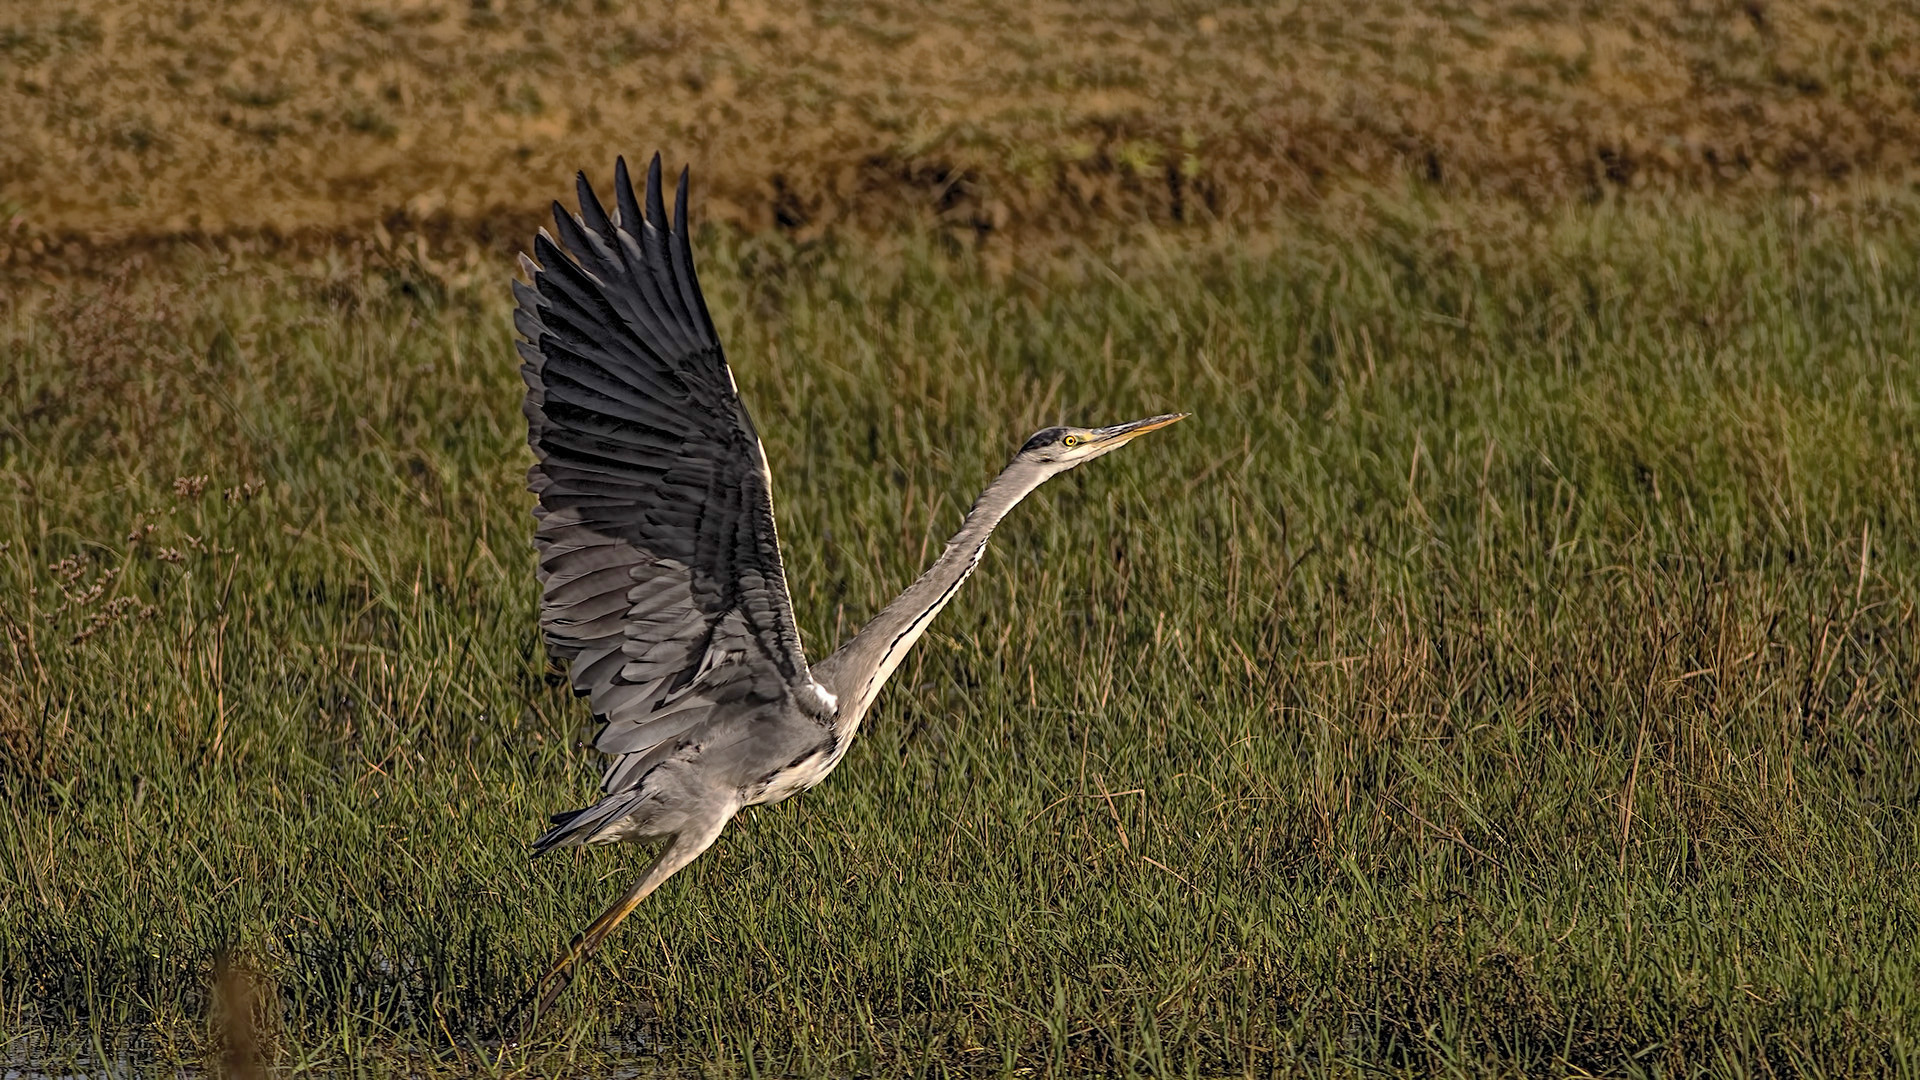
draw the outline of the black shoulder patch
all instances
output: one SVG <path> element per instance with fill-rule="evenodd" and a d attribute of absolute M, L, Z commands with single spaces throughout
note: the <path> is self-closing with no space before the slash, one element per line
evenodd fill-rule
<path fill-rule="evenodd" d="M 1056 426 L 1044 429 L 1031 436 L 1021 448 L 1019 453 L 1025 453 L 1055 443 L 1067 432 L 1068 428 Z"/>

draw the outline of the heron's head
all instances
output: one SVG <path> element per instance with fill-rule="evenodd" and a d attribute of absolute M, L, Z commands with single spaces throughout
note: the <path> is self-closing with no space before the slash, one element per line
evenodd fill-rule
<path fill-rule="evenodd" d="M 1158 416 L 1109 427 L 1093 428 L 1063 426 L 1046 428 L 1031 436 L 1016 455 L 1016 460 L 1026 460 L 1047 465 L 1059 472 L 1113 451 L 1140 435 L 1171 425 L 1189 414 L 1179 413 Z"/>

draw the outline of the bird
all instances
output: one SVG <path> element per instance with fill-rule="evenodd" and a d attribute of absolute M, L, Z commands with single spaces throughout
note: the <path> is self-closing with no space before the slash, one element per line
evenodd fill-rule
<path fill-rule="evenodd" d="M 778 542 L 767 458 L 729 367 L 695 273 L 687 221 L 688 170 L 682 168 L 669 221 L 656 152 L 639 196 L 622 157 L 617 161 L 610 209 L 577 174 L 577 214 L 553 202 L 555 234 L 540 229 L 512 287 L 529 433 L 542 634 L 550 657 L 566 666 L 573 692 L 588 699 L 597 727 L 591 746 L 608 756 L 596 803 L 553 816 L 534 852 L 636 840 L 660 845 L 632 887 L 572 941 L 521 1003 L 534 1000 L 533 1019 L 549 1011 L 580 965 L 645 898 L 710 847 L 741 809 L 778 803 L 821 782 L 839 765 L 884 683 L 979 563 L 996 525 L 1042 482 L 1186 417 L 1176 412 L 1106 427 L 1051 426 L 1031 435 L 981 493 L 935 562 L 839 649 L 811 666 L 802 649 Z"/>

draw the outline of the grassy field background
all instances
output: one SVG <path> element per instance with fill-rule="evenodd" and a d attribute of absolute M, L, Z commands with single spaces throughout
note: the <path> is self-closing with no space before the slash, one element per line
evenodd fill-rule
<path fill-rule="evenodd" d="M 769 1074 L 1433 1072 L 1812 1075 L 1911 1074 L 1919 1019 L 1918 602 L 1915 203 L 1883 202 L 1871 215 L 1723 210 L 1704 202 L 1545 214 L 1437 199 L 1269 232 L 1270 253 L 1130 240 L 1012 276 L 920 241 L 853 249 L 707 231 L 703 276 L 769 449 L 805 641 L 818 654 L 907 582 L 1024 434 L 1061 416 L 1098 422 L 1182 407 L 1194 420 L 1047 488 L 1007 524 L 980 573 L 905 667 L 838 775 L 796 802 L 749 816 L 623 928 L 536 1055 L 660 1054 L 660 1066 Z M 286 1065 L 458 1070 L 537 965 L 621 886 L 637 855 L 612 850 L 527 862 L 542 817 L 592 790 L 580 708 L 550 675 L 535 639 L 519 396 L 500 281 L 342 259 L 293 267 L 242 262 L 85 285 L 9 305 L 0 431 L 11 497 L 0 503 L 6 829 L 0 829 L 0 1027 L 174 1060 L 208 1053 L 208 971 L 223 948 L 257 981 L 263 1027 Z"/>
<path fill-rule="evenodd" d="M 0 12 L 0 1068 L 32 1061 L 163 1071 L 220 1061 L 220 969 L 279 1071 L 558 1074 L 633 1066 L 674 1075 L 1899 1075 L 1920 1074 L 1920 544 L 1919 22 L 1908 4 L 1638 3 L 1607 16 L 1526 5 L 1080 5 L 456 3 L 162 6 L 103 0 Z M 701 275 L 767 447 L 804 640 L 821 655 L 919 572 L 984 481 L 1034 428 L 1188 410 L 1195 418 L 1046 487 L 1002 528 L 980 572 L 912 655 L 836 776 L 801 799 L 747 817 L 624 926 L 537 1045 L 498 1060 L 477 1046 L 555 950 L 627 883 L 637 850 L 526 859 L 526 841 L 595 786 L 582 715 L 537 643 L 524 431 L 504 282 L 548 200 L 657 146 L 694 166 Z"/>

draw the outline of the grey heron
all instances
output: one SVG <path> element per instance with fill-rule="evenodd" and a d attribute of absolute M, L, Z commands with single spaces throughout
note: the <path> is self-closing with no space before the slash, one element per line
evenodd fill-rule
<path fill-rule="evenodd" d="M 658 154 L 648 168 L 644 214 L 623 159 L 617 163 L 611 212 L 579 175 L 577 215 L 554 203 L 557 238 L 541 229 L 513 287 L 533 465 L 541 627 L 550 654 L 567 662 L 574 692 L 588 698 L 599 728 L 593 746 L 609 756 L 597 803 L 555 816 L 535 851 L 640 839 L 663 843 L 634 885 L 575 939 L 534 989 L 537 1019 L 571 980 L 573 971 L 644 898 L 706 850 L 742 808 L 778 802 L 821 782 L 841 760 L 884 682 L 978 564 L 992 531 L 1013 507 L 1046 480 L 1185 416 L 1168 414 L 1109 427 L 1049 427 L 1031 436 L 983 491 L 932 567 L 845 644 L 814 666 L 803 655 L 777 541 L 767 460 L 726 361 L 695 275 L 687 226 L 687 172 L 680 175 L 671 223 L 665 214 Z"/>

